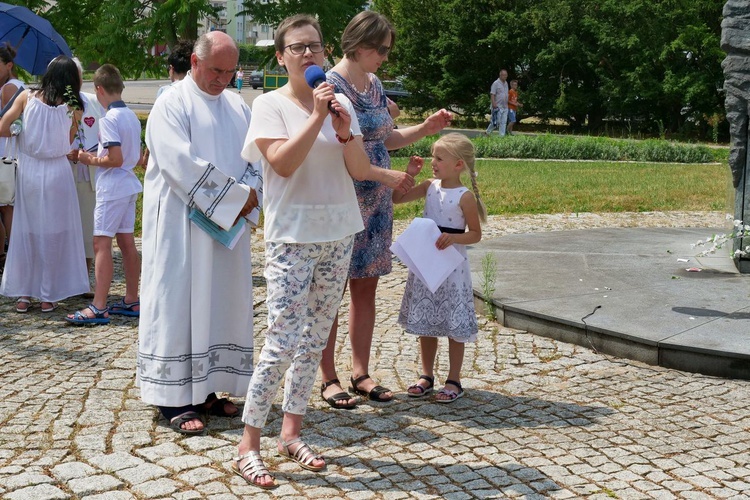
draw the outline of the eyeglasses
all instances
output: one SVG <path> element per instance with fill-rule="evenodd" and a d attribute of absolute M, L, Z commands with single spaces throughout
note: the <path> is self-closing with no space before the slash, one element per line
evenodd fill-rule
<path fill-rule="evenodd" d="M 390 52 L 391 48 L 390 46 L 382 45 L 376 49 L 378 54 L 378 55 L 383 56 L 387 55 Z"/>
<path fill-rule="evenodd" d="M 308 48 L 312 54 L 319 53 L 323 52 L 324 48 L 323 44 L 320 42 L 313 42 L 315 43 L 307 44 L 297 43 L 288 45 L 283 48 L 288 49 L 294 55 L 303 55 Z"/>

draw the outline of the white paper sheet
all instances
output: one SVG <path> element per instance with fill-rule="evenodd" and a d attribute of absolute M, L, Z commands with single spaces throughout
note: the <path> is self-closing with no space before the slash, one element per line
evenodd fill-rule
<path fill-rule="evenodd" d="M 453 246 L 440 250 L 434 245 L 441 233 L 437 225 L 433 220 L 424 218 L 415 218 L 403 233 L 393 242 L 390 249 L 417 277 L 423 281 L 431 293 L 435 292 L 445 280 L 464 260 L 464 256 Z"/>

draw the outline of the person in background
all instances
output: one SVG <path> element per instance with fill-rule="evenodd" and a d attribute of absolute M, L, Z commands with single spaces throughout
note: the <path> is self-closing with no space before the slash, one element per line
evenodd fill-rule
<path fill-rule="evenodd" d="M 426 136 L 436 134 L 450 124 L 452 114 L 443 109 L 431 115 L 421 124 L 395 129 L 383 87 L 375 73 L 386 60 L 395 42 L 395 30 L 384 16 L 371 10 L 357 14 L 349 23 L 342 36 L 341 45 L 345 57 L 328 72 L 328 81 L 351 101 L 361 127 L 366 152 L 379 177 L 354 182 L 365 230 L 356 234 L 348 279 L 351 297 L 349 317 L 349 336 L 352 348 L 352 373 L 350 379 L 350 391 L 376 402 L 387 402 L 393 398 L 393 391 L 377 384 L 369 374 L 369 364 L 376 317 L 376 293 L 379 277 L 391 273 L 391 253 L 389 249 L 392 242 L 393 213 L 392 190 L 406 192 L 415 182 L 407 173 L 391 170 L 389 151 L 409 145 Z M 344 393 L 336 372 L 335 355 L 338 321 L 334 320 L 326 349 L 321 362 L 322 381 L 321 396 L 333 408 L 352 409 L 359 400 Z"/>
<path fill-rule="evenodd" d="M 193 51 L 194 41 L 183 40 L 178 42 L 173 48 L 167 59 L 170 84 L 159 87 L 157 94 L 157 98 L 163 94 L 166 90 L 171 88 L 175 83 L 184 79 L 187 73 L 190 69 L 190 57 Z"/>
<path fill-rule="evenodd" d="M 523 107 L 522 103 L 518 101 L 518 95 L 517 91 L 518 83 L 517 79 L 510 82 L 510 88 L 508 92 L 508 120 L 507 131 L 508 135 L 512 135 L 513 129 L 517 119 L 517 109 Z"/>
<path fill-rule="evenodd" d="M 141 294 L 136 382 L 144 402 L 157 406 L 174 431 L 183 434 L 201 434 L 205 424 L 202 413 L 220 417 L 235 417 L 240 409 L 227 398 L 217 396 L 218 391 L 238 396 L 245 394 L 253 369 L 253 331 L 251 231 L 245 230 L 231 250 L 193 221 L 206 219 L 225 230 L 232 228 L 240 217 L 248 216 L 258 205 L 258 193 L 247 183 L 239 182 L 252 170 L 241 154 L 251 115 L 249 108 L 238 95 L 225 90 L 237 66 L 239 53 L 236 43 L 226 33 L 215 31 L 198 37 L 191 55 L 191 70 L 183 80 L 156 100 L 146 127 L 146 143 L 151 153 L 144 179 Z"/>
<path fill-rule="evenodd" d="M 0 109 L 2 109 L 7 105 L 18 90 L 24 88 L 24 83 L 19 80 L 16 75 L 14 60 L 17 51 L 7 42 L 0 45 Z M 13 210 L 13 204 L 4 204 L 0 206 L 0 272 L 2 274 L 6 258 L 6 254 L 12 228 Z M 9 138 L 0 140 L 0 155 L 4 156 L 11 153 L 12 140 L 17 142 L 18 138 Z"/>
<path fill-rule="evenodd" d="M 490 94 L 491 100 L 491 120 L 485 134 L 489 135 L 497 128 L 501 137 L 505 136 L 508 117 L 508 94 L 509 90 L 507 80 L 508 72 L 504 69 L 500 69 L 498 80 L 495 80 L 491 86 Z"/>
<path fill-rule="evenodd" d="M 67 156 L 75 179 L 82 225 L 87 272 L 90 276 L 94 258 L 94 211 L 96 203 L 96 167 L 78 161 L 78 154 L 80 149 L 91 152 L 97 150 L 99 138 L 99 122 L 106 112 L 97 99 L 95 94 L 80 92 L 83 103 L 82 116 L 77 133 L 71 145 L 71 149 Z M 73 58 L 83 82 L 82 75 L 83 69 L 80 62 L 77 58 Z M 88 292 L 83 294 L 87 298 L 94 298 L 93 292 Z"/>
<path fill-rule="evenodd" d="M 0 294 L 17 298 L 16 311 L 25 314 L 31 306 L 31 297 L 40 298 L 42 312 L 49 313 L 56 309 L 57 301 L 90 291 L 90 285 L 86 269 L 81 222 L 74 178 L 66 156 L 77 132 L 83 106 L 80 94 L 81 81 L 75 61 L 65 56 L 58 56 L 49 64 L 38 89 L 23 91 L 0 120 L 0 136 L 9 137 L 11 123 L 23 114 L 23 129 L 19 136 L 19 167 L 17 172 L 13 235 L 10 241 L 6 266 L 0 287 Z"/>
<path fill-rule="evenodd" d="M 236 84 L 238 91 L 238 93 L 241 93 L 242 85 L 243 87 L 244 73 L 241 66 L 239 68 L 236 74 Z"/>
<path fill-rule="evenodd" d="M 118 69 L 110 64 L 104 64 L 97 69 L 93 81 L 98 102 L 108 110 L 100 123 L 98 153 L 94 154 L 81 148 L 78 154 L 78 161 L 86 165 L 96 166 L 96 203 L 94 211 L 95 295 L 88 307 L 66 317 L 67 321 L 77 325 L 109 323 L 109 313 L 130 316 L 139 316 L 138 284 L 140 275 L 140 263 L 134 237 L 136 209 L 135 204 L 142 187 L 133 171 L 141 156 L 140 145 L 141 125 L 135 113 L 126 106 L 121 95 L 125 85 Z M 108 306 L 107 301 L 113 275 L 112 240 L 115 236 L 121 252 L 126 286 L 125 297 L 118 303 Z"/>

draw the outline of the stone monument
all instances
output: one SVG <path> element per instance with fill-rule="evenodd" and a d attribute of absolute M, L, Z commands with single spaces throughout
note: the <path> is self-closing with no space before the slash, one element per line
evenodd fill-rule
<path fill-rule="evenodd" d="M 723 9 L 721 45 L 727 56 L 722 63 L 725 80 L 724 84 L 726 113 L 730 126 L 730 147 L 729 162 L 735 191 L 734 218 L 742 221 L 746 224 L 750 224 L 750 139 L 748 125 L 750 121 L 750 0 L 728 0 Z M 750 256 L 735 258 L 735 263 L 740 273 L 750 273 Z M 734 241 L 733 251 L 750 245 L 750 238 Z"/>

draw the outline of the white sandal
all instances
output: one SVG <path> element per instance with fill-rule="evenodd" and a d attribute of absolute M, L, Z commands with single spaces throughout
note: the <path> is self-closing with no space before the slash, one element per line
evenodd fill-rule
<path fill-rule="evenodd" d="M 232 468 L 236 474 L 237 474 L 250 484 L 265 489 L 271 489 L 277 486 L 274 476 L 269 472 L 262 460 L 260 453 L 257 451 L 249 451 L 248 453 L 235 457 Z M 265 476 L 272 478 L 272 483 L 268 484 L 260 484 L 255 480 Z M 243 467 L 239 464 L 244 460 L 249 460 Z"/>
<path fill-rule="evenodd" d="M 308 470 L 316 472 L 322 471 L 326 467 L 325 463 L 321 466 L 316 466 L 312 465 L 313 461 L 318 460 L 323 460 L 322 456 L 313 452 L 313 450 L 306 443 L 302 441 L 300 437 L 293 439 L 288 442 L 284 442 L 280 436 L 277 441 L 283 449 L 278 451 L 279 455 L 288 458 L 297 463 L 302 467 Z M 290 452 L 289 447 L 296 443 L 300 443 L 296 450 L 292 453 Z"/>
<path fill-rule="evenodd" d="M 21 297 L 23 298 L 21 298 L 17 299 L 16 310 L 16 312 L 20 313 L 24 313 L 28 312 L 29 308 L 31 307 L 31 303 L 30 299 Z M 19 307 L 19 304 L 26 304 L 26 307 L 24 308 Z"/>

